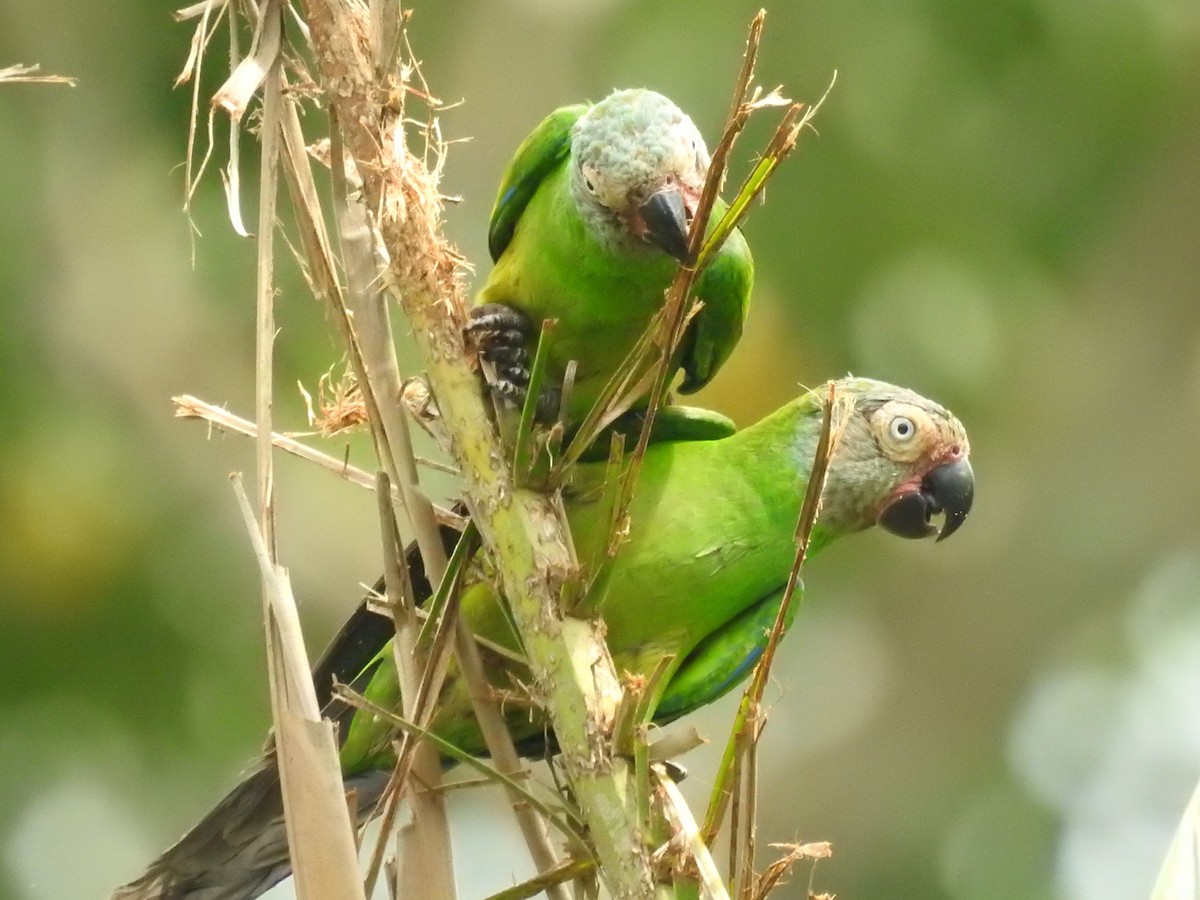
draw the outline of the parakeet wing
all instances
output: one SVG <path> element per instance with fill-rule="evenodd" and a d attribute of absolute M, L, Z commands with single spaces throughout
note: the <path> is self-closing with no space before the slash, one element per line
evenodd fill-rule
<path fill-rule="evenodd" d="M 583 103 L 559 108 L 546 117 L 525 139 L 518 148 L 503 177 L 492 212 L 488 235 L 489 251 L 493 261 L 497 261 L 510 242 L 517 224 L 531 198 L 547 175 L 570 154 L 570 139 L 572 126 L 589 107 Z"/>
<path fill-rule="evenodd" d="M 692 393 L 707 384 L 729 357 L 741 336 L 752 290 L 754 269 L 750 251 L 740 230 L 733 230 L 714 260 L 699 278 L 694 293 L 704 304 L 689 324 L 684 340 L 681 364 L 686 376 L 678 389 L 683 393 Z"/>
<path fill-rule="evenodd" d="M 773 593 L 732 619 L 723 627 L 707 636 L 688 656 L 672 676 L 653 715 L 655 723 L 665 724 L 718 699 L 748 677 L 765 649 L 783 594 L 781 590 Z M 791 626 L 803 587 L 798 585 L 784 623 L 784 631 Z"/>

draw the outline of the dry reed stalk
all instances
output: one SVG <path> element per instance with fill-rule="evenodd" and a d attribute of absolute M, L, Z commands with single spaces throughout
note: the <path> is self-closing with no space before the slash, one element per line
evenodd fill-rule
<path fill-rule="evenodd" d="M 757 793 L 757 747 L 765 721 L 762 705 L 762 697 L 799 583 L 799 577 L 806 558 L 812 531 L 819 513 L 829 466 L 846 420 L 848 402 L 837 393 L 834 383 L 830 381 L 824 407 L 824 415 L 807 487 L 798 518 L 795 536 L 797 549 L 787 583 L 767 643 L 744 692 L 716 778 L 702 834 L 705 844 L 712 846 L 727 811 L 732 803 L 730 838 L 730 874 L 735 896 L 744 900 L 753 896 L 758 884 L 753 868 L 756 842 L 755 828 Z"/>
<path fill-rule="evenodd" d="M 603 815 L 622 810 L 623 789 L 590 752 L 587 735 L 602 733 L 603 727 L 585 728 L 589 713 L 615 701 L 601 700 L 590 670 L 612 666 L 601 636 L 592 623 L 563 623 L 556 613 L 557 586 L 569 576 L 569 558 L 557 504 L 528 491 L 512 504 L 511 477 L 498 462 L 502 457 L 478 393 L 476 378 L 466 363 L 460 333 L 462 304 L 456 271 L 459 261 L 437 233 L 438 197 L 429 170 L 406 150 L 397 105 L 408 88 L 390 66 L 372 67 L 364 54 L 371 44 L 361 8 L 312 3 L 305 9 L 334 114 L 350 126 L 347 143 L 362 178 L 372 227 L 382 235 L 391 268 L 385 281 L 390 291 L 401 293 L 424 347 L 430 379 L 449 433 L 456 436 L 468 490 L 486 542 L 491 544 L 507 577 L 507 591 L 526 626 L 527 645 L 547 646 L 532 669 L 545 694 L 565 693 L 569 699 L 554 706 L 570 711 L 556 727 L 565 750 L 571 747 L 570 735 L 577 737 L 577 795 L 597 812 L 595 833 L 618 831 Z M 246 58 L 233 51 L 236 67 L 216 101 L 237 122 L 278 58 L 281 5 L 267 0 L 253 14 L 255 37 Z M 310 282 L 335 310 L 335 321 L 345 307 L 327 248 L 319 218 L 303 200 L 307 189 L 301 166 L 289 165 L 287 172 L 301 226 Z M 614 868 L 635 873 L 624 880 L 649 884 L 643 849 L 636 840 L 622 842 L 618 835 L 609 855 L 619 861 Z M 367 396 L 381 459 L 395 483 L 403 487 L 395 457 L 383 445 L 392 429 L 379 427 L 381 406 L 399 398 Z M 360 385 L 371 386 L 352 328 L 342 327 Z M 283 116 L 290 160 L 296 160 L 294 109 L 288 102 Z M 226 179 L 231 218 L 239 226 L 236 165 Z M 187 12 L 205 17 L 226 4 L 209 3 Z M 259 441 L 270 443 L 270 429 L 259 427 Z M 636 835 L 636 825 L 623 820 L 628 835 Z M 231 157 L 236 147 L 236 127 L 231 134 Z M 393 24 L 398 49 L 402 31 Z M 274 120 L 263 132 L 274 132 Z"/>
<path fill-rule="evenodd" d="M 357 849 L 343 788 L 332 724 L 320 716 L 294 600 L 286 570 L 274 563 L 265 532 L 261 528 L 238 475 L 233 476 L 233 484 L 263 578 L 267 630 L 268 660 L 276 748 L 297 897 L 306 900 L 363 900 L 364 895 L 357 873 Z"/>
<path fill-rule="evenodd" d="M 570 783 L 611 895 L 619 899 L 662 895 L 655 887 L 635 790 L 630 790 L 629 768 L 611 737 L 623 694 L 598 624 L 561 612 L 560 603 L 587 580 L 574 556 L 559 495 L 529 491 L 508 465 L 462 341 L 465 301 L 459 274 L 463 262 L 441 235 L 438 178 L 444 148 L 437 140 L 436 118 L 427 120 L 420 157 L 409 146 L 408 95 L 433 100 L 406 51 L 403 14 L 395 3 L 303 0 L 297 31 L 310 45 L 331 123 L 330 158 L 337 216 L 329 217 L 321 208 L 299 125 L 297 92 L 288 91 L 280 60 L 302 74 L 306 66 L 282 38 L 282 0 L 234 6 L 231 0 L 209 0 L 179 13 L 201 20 L 182 79 L 197 76 L 205 49 L 222 14 L 229 12 L 232 74 L 213 100 L 233 119 L 226 187 L 231 220 L 241 233 L 237 162 L 239 122 L 254 95 L 263 91 L 263 164 L 258 233 L 260 242 L 258 444 L 265 574 L 272 558 L 271 446 L 281 441 L 270 429 L 270 309 L 275 183 L 281 158 L 299 231 L 303 271 L 315 294 L 327 303 L 344 342 L 382 467 L 378 492 L 388 573 L 386 605 L 397 623 L 396 653 L 407 710 L 396 780 L 403 785 L 412 766 L 425 787 L 409 793 L 425 835 L 408 848 L 397 871 L 404 897 L 450 898 L 453 886 L 436 751 L 426 730 L 453 640 L 485 736 L 543 879 L 540 890 L 566 900 L 557 874 L 583 872 L 592 860 L 558 864 L 540 811 L 523 801 L 511 778 L 522 767 L 484 680 L 476 643 L 449 604 L 427 649 L 401 562 L 398 519 L 411 524 L 433 583 L 447 570 L 434 507 L 421 491 L 401 404 L 402 391 L 385 297 L 396 297 L 410 319 L 425 372 L 482 541 L 496 564 L 532 672 L 534 694 L 550 715 Z M 691 240 L 700 261 L 694 270 L 683 270 L 668 296 L 668 307 L 642 348 L 664 362 L 652 374 L 635 377 L 633 367 L 619 374 L 616 394 L 639 390 L 653 376 L 652 400 L 631 470 L 617 485 L 626 508 L 657 406 L 666 392 L 666 365 L 691 313 L 686 302 L 690 284 L 720 240 L 701 243 L 729 150 L 752 109 L 788 103 L 775 95 L 748 94 L 762 16 L 755 19 L 731 117 Z M 728 235 L 806 123 L 794 105 L 718 231 Z M 309 897 L 337 896 L 310 886 L 331 873 L 315 850 L 302 848 L 308 818 L 295 823 L 284 785 L 298 886 Z M 237 40 L 236 10 L 246 9 L 255 35 L 244 58 Z M 283 672 L 285 689 L 300 675 L 277 661 L 273 643 L 271 673 Z M 336 775 L 336 758 L 325 753 L 318 779 Z M 336 220 L 340 253 L 335 255 L 324 224 Z M 200 174 L 191 177 L 195 127 L 189 136 L 189 197 Z M 653 700 L 645 698 L 630 722 L 648 719 Z M 649 753 L 643 736 L 633 742 L 644 767 Z M 693 840 L 693 856 L 707 859 L 707 849 Z M 380 869 L 381 849 L 370 869 Z"/>
<path fill-rule="evenodd" d="M 355 485 L 374 491 L 376 486 L 375 479 L 370 473 L 341 459 L 333 457 L 296 440 L 295 433 L 272 432 L 271 440 L 274 447 L 326 469 Z M 218 430 L 251 438 L 257 438 L 258 428 L 254 423 L 218 406 L 189 395 L 171 397 L 176 417 L 202 419 Z M 461 531 L 467 522 L 465 517 L 446 508 L 435 506 L 435 515 L 439 523 Z M 439 462 L 418 456 L 417 463 L 438 471 L 457 474 L 456 470 Z"/>
<path fill-rule="evenodd" d="M 281 72 L 276 58 L 267 70 L 262 113 L 264 134 L 261 166 L 257 279 L 256 352 L 256 385 L 258 516 L 258 533 L 251 515 L 246 521 L 260 562 L 264 584 L 264 619 L 275 742 L 291 860 L 298 896 L 304 900 L 360 900 L 364 896 L 357 878 L 357 846 L 341 783 L 341 773 L 331 724 L 322 719 L 300 630 L 299 619 L 285 573 L 279 569 L 276 559 L 272 430 L 274 317 L 273 312 L 274 278 L 273 240 L 278 169 L 278 133 L 275 127 L 282 98 Z M 244 513 L 250 512 L 239 482 L 235 482 Z"/>
<path fill-rule="evenodd" d="M 729 894 L 699 827 L 676 784 L 669 776 L 664 766 L 657 764 L 653 768 L 660 805 L 664 819 L 673 830 L 687 852 L 691 866 L 695 867 L 696 877 L 702 896 L 714 900 L 729 900 Z"/>
<path fill-rule="evenodd" d="M 67 76 L 37 74 L 40 70 L 40 64 L 26 65 L 18 63 L 7 67 L 0 68 L 0 84 L 31 83 L 47 83 L 64 84 L 74 88 L 77 84 L 77 79 Z"/>
<path fill-rule="evenodd" d="M 559 589 L 574 576 L 565 528 L 556 504 L 545 496 L 516 487 L 467 359 L 461 331 L 465 301 L 457 274 L 459 260 L 442 238 L 439 225 L 440 203 L 432 173 L 407 148 L 399 107 L 407 87 L 389 71 L 377 75 L 367 54 L 369 30 L 362 9 L 312 0 L 303 7 L 326 90 L 343 131 L 346 147 L 363 181 L 363 196 L 389 256 L 386 283 L 407 311 L 446 430 L 455 438 L 456 460 L 466 483 L 468 501 L 485 545 L 494 555 L 531 664 L 535 687 L 547 703 L 577 798 L 585 814 L 615 897 L 649 896 L 652 889 L 649 868 L 620 774 L 624 764 L 613 759 L 600 737 L 620 690 L 603 638 L 594 623 L 563 618 L 557 609 Z"/>

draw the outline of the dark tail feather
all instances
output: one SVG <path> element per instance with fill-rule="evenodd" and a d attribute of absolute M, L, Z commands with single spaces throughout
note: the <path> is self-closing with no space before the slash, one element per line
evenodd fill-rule
<path fill-rule="evenodd" d="M 277 766 L 272 743 L 256 766 L 203 820 L 149 866 L 140 878 L 116 890 L 111 900 L 253 900 L 291 873 Z M 354 710 L 331 695 L 335 680 L 362 689 L 371 674 L 365 669 L 394 633 L 393 620 L 370 611 L 364 599 L 314 667 L 314 685 L 325 716 L 337 722 L 342 739 Z M 371 771 L 345 779 L 346 791 L 354 790 L 360 825 L 370 816 L 386 785 L 390 772 Z M 416 597 L 425 598 L 433 593 L 415 544 L 405 552 Z M 447 554 L 452 552 L 459 533 L 443 525 L 441 534 Z"/>
<path fill-rule="evenodd" d="M 111 900 L 254 900 L 291 873 L 276 759 L 272 752 L 197 825 L 149 866 L 138 879 L 116 890 Z M 389 773 L 375 770 L 346 780 L 347 791 L 355 790 L 360 825 L 367 819 L 386 785 Z"/>

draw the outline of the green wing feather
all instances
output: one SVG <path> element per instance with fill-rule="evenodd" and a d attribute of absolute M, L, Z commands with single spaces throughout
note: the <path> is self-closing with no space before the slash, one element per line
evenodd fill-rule
<path fill-rule="evenodd" d="M 806 448 L 816 444 L 824 391 L 811 391 L 754 425 L 719 440 L 686 440 L 654 444 L 645 452 L 641 481 L 629 508 L 629 543 L 596 582 L 613 659 L 623 671 L 648 674 L 666 655 L 681 661 L 669 679 L 653 718 L 664 723 L 713 701 L 744 680 L 764 651 L 794 556 L 795 517 L 809 475 Z M 287 874 L 282 807 L 275 756 L 269 751 L 252 773 L 205 820 L 117 895 L 128 900 L 163 896 L 162 888 L 218 888 L 221 896 L 253 897 Z M 891 397 L 922 403 L 912 393 L 866 380 L 846 379 L 838 384 L 857 401 L 843 435 L 844 458 L 856 464 L 842 469 L 836 458 L 829 474 L 835 481 L 809 547 L 810 556 L 835 537 L 861 529 L 863 518 L 910 476 L 910 467 L 886 458 L 865 416 Z M 387 621 L 363 609 L 316 666 L 318 688 L 328 700 L 331 680 L 353 679 L 376 704 L 399 709 L 400 695 Z M 518 655 L 504 601 L 494 587 L 490 563 L 482 554 L 466 571 L 459 612 L 475 633 L 491 640 L 481 648 L 492 684 L 521 691 L 529 676 Z M 360 811 L 370 809 L 387 779 L 369 777 L 375 769 L 394 764 L 393 732 L 388 723 L 353 708 L 334 709 L 342 737 L 341 765 L 349 786 L 359 791 Z M 606 463 L 578 466 L 576 493 L 565 498 L 576 546 L 607 541 L 612 522 L 611 497 L 596 495 L 609 474 Z M 485 748 L 472 712 L 469 691 L 451 661 L 432 728 L 439 736 L 473 753 Z M 505 707 L 508 725 L 524 752 L 537 750 L 546 726 L 543 718 L 520 702 Z M 965 444 L 961 425 L 939 406 L 927 405 L 948 432 Z M 433 587 L 414 571 L 416 596 L 428 596 Z M 874 459 L 877 472 L 864 475 L 863 461 Z M 791 625 L 793 604 L 784 625 Z"/>
<path fill-rule="evenodd" d="M 708 635 L 688 656 L 672 676 L 652 717 L 656 723 L 665 724 L 721 697 L 748 677 L 764 651 L 783 596 L 783 590 L 774 592 L 733 618 L 724 626 Z M 784 631 L 791 627 L 798 605 L 802 586 L 798 586 L 785 618 Z"/>
<path fill-rule="evenodd" d="M 681 393 L 692 393 L 707 384 L 729 357 L 741 336 L 752 290 L 754 270 L 750 250 L 740 230 L 736 228 L 728 237 L 714 260 L 699 278 L 693 294 L 705 303 L 689 324 L 684 340 L 681 363 L 685 376 L 679 388 Z M 719 202 L 714 209 L 714 222 L 722 213 L 725 205 Z"/>
<path fill-rule="evenodd" d="M 704 408 L 679 405 L 670 405 L 661 407 L 656 415 L 650 438 L 651 443 L 658 443 L 668 441 L 705 441 L 725 438 L 736 432 L 736 426 L 732 420 L 718 412 Z"/>
<path fill-rule="evenodd" d="M 570 154 L 573 127 L 591 105 L 579 104 L 556 109 L 528 135 L 517 150 L 500 185 L 489 225 L 489 251 L 496 265 L 480 293 L 478 302 L 512 305 L 536 322 L 549 317 L 560 320 L 551 357 L 551 376 L 560 379 L 568 359 L 579 363 L 568 421 L 580 420 L 646 326 L 674 272 L 673 262 L 664 254 L 630 254 L 593 246 L 578 217 L 561 212 L 572 205 L 553 202 L 538 192 L 560 175 Z M 753 282 L 753 261 L 742 232 L 735 230 L 697 282 L 695 293 L 704 305 L 690 322 L 676 364 L 685 372 L 679 391 L 690 394 L 707 384 L 728 358 L 741 336 Z M 714 211 L 713 225 L 727 208 L 719 200 Z M 566 179 L 553 182 L 555 190 L 565 190 Z"/>
<path fill-rule="evenodd" d="M 569 155 L 571 130 L 575 122 L 589 107 L 586 103 L 559 108 L 546 117 L 525 139 L 518 148 L 503 177 L 490 220 L 488 237 L 490 256 L 497 261 L 511 240 L 518 221 L 543 180 Z"/>

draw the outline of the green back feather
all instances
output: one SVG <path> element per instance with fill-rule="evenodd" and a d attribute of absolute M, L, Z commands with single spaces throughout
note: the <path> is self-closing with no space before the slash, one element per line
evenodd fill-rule
<path fill-rule="evenodd" d="M 503 177 L 492 213 L 489 228 L 489 251 L 493 261 L 497 261 L 511 240 L 518 221 L 535 193 L 547 176 L 569 156 L 572 127 L 589 107 L 585 103 L 559 108 L 546 117 L 518 148 Z"/>

